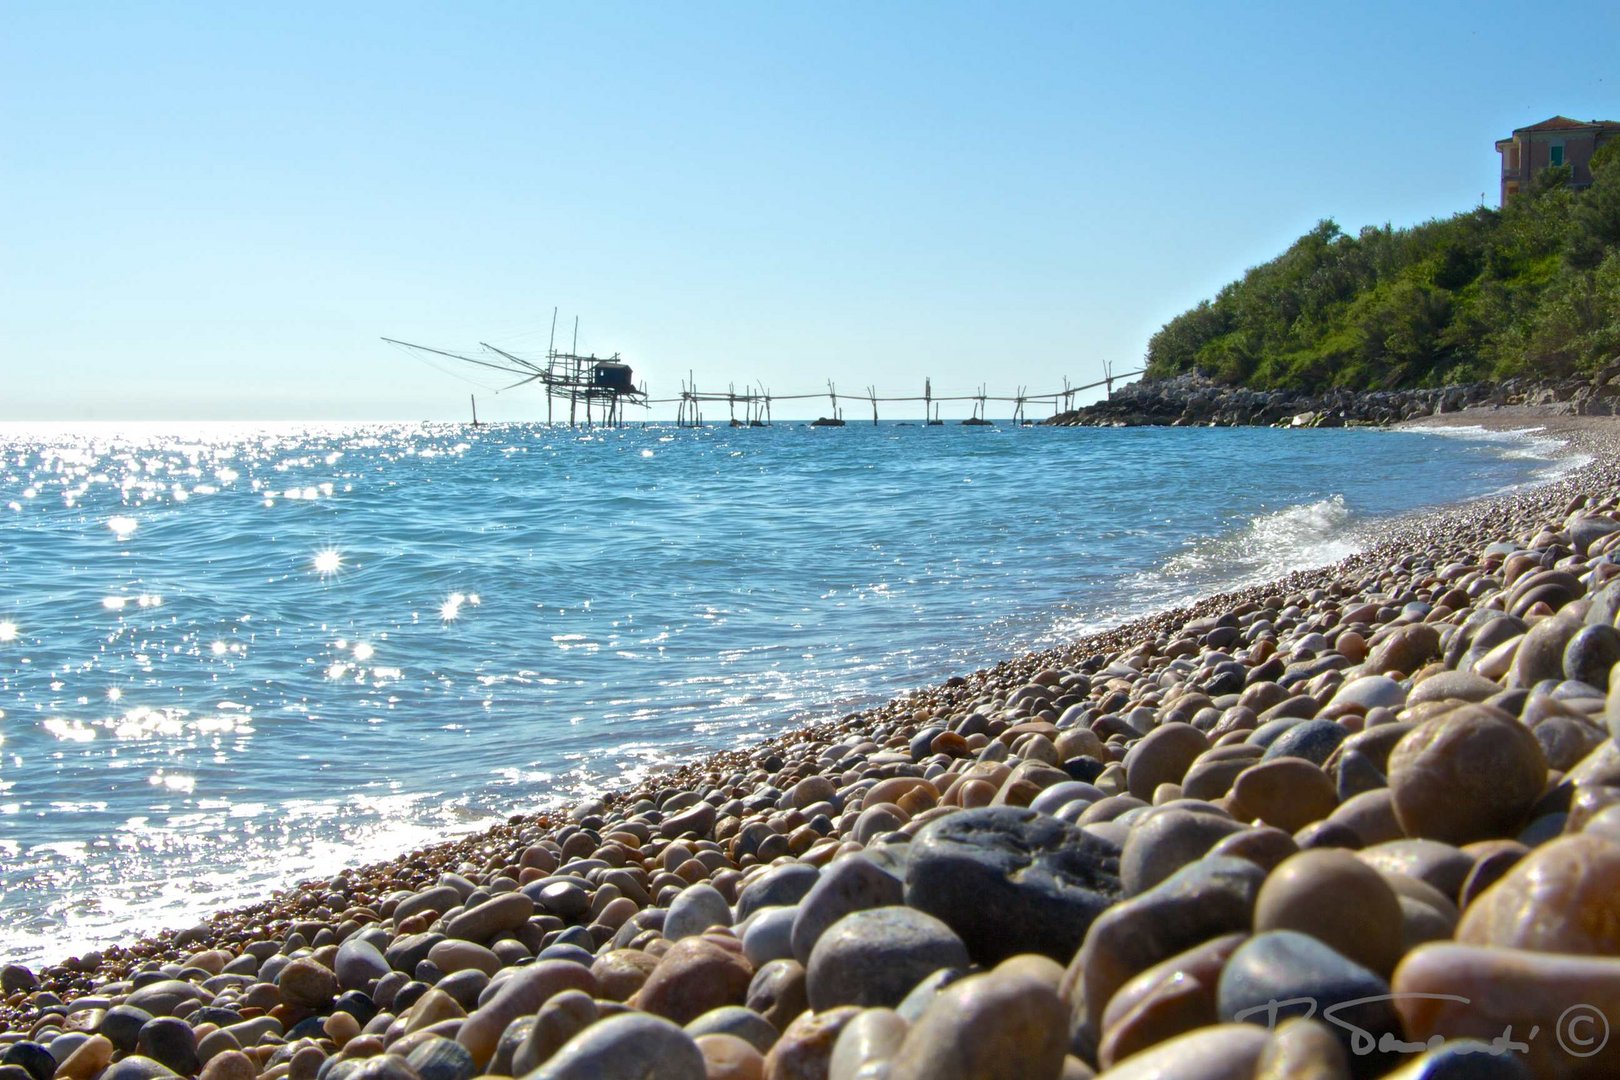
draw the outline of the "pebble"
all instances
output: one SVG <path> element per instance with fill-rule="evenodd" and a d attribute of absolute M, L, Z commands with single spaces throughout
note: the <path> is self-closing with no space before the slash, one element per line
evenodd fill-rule
<path fill-rule="evenodd" d="M 1067 1049 L 1066 1010 L 1054 987 L 1043 979 L 1006 965 L 986 973 L 963 978 L 944 989 L 906 1034 L 890 1062 L 887 1080 L 1032 1080 L 1058 1076 Z"/>
<path fill-rule="evenodd" d="M 1266 1030 L 1247 1024 L 1219 1024 L 1198 1029 L 1148 1049 L 1097 1075 L 1097 1080 L 1229 1080 L 1251 1077 L 1269 1042 Z"/>
<path fill-rule="evenodd" d="M 910 1026 L 906 1020 L 893 1010 L 875 1007 L 864 1009 L 845 1025 L 839 1035 L 828 1063 L 828 1080 L 865 1080 L 875 1072 L 886 1071 L 888 1062 L 903 1042 Z"/>
<path fill-rule="evenodd" d="M 668 940 L 675 941 L 698 934 L 711 927 L 731 925 L 732 909 L 724 896 L 710 884 L 701 882 L 684 889 L 670 906 L 665 921 L 663 933 Z"/>
<path fill-rule="evenodd" d="M 805 971 L 809 1007 L 819 1011 L 842 1005 L 889 1007 L 897 1006 L 922 978 L 941 968 L 966 968 L 970 962 L 966 947 L 948 925 L 925 913 L 905 906 L 890 906 L 855 912 L 834 923 L 818 940 Z"/>
<path fill-rule="evenodd" d="M 761 1054 L 768 1053 L 779 1036 L 778 1029 L 758 1013 L 746 1007 L 725 1006 L 708 1012 L 684 1026 L 685 1030 L 695 1038 L 700 1039 L 704 1036 L 722 1034 L 742 1039 L 757 1049 Z"/>
<path fill-rule="evenodd" d="M 631 1002 L 637 1008 L 683 1025 L 714 1008 L 746 1002 L 754 970 L 742 954 L 740 942 L 733 948 L 725 947 L 711 937 L 684 938 L 671 946 Z"/>
<path fill-rule="evenodd" d="M 864 853 L 854 853 L 839 858 L 826 867 L 798 904 L 791 934 L 792 955 L 802 964 L 807 964 L 817 940 L 833 923 L 856 911 L 902 903 L 904 887 L 900 879 Z"/>
<path fill-rule="evenodd" d="M 1257 865 L 1238 858 L 1205 857 L 1189 865 L 1152 890 L 1115 905 L 1098 918 L 1068 966 L 1063 985 L 1066 1000 L 1083 1002 L 1083 1013 L 1092 1030 L 1100 1032 L 1104 1010 L 1115 993 L 1131 978 L 1159 963 L 1211 939 L 1231 933 L 1248 932 L 1253 920 L 1254 904 L 1266 875 Z"/>
<path fill-rule="evenodd" d="M 787 1028 L 765 1059 L 765 1080 L 826 1080 L 833 1052 L 842 1031 L 862 1010 L 852 1005 L 821 1012 L 803 1011 Z"/>
<path fill-rule="evenodd" d="M 1471 1038 L 1500 1046 L 1505 1032 L 1524 1047 L 1509 1056 L 1520 1058 L 1534 1076 L 1609 1077 L 1620 1075 L 1620 1040 L 1609 1038 L 1615 1018 L 1620 1016 L 1620 959 L 1446 943 L 1423 944 L 1404 959 L 1391 983 L 1408 1039 L 1417 1042 L 1439 1035 L 1449 1038 Z"/>
<path fill-rule="evenodd" d="M 527 1025 L 527 1032 L 522 1041 L 513 1051 L 511 1065 L 514 1076 L 523 1076 L 548 1062 L 560 1048 L 599 1019 L 600 1012 L 594 999 L 582 990 L 569 989 L 559 992 L 545 1002 Z"/>
<path fill-rule="evenodd" d="M 1054 817 L 1023 809 L 1001 807 L 959 811 L 929 823 L 912 839 L 905 875 L 905 904 L 934 915 L 958 934 L 974 961 L 986 965 L 1023 952 L 1036 952 L 1065 963 L 1078 947 L 1093 919 L 1120 896 L 1118 847 Z"/>
<path fill-rule="evenodd" d="M 160 1063 L 173 1072 L 185 1076 L 194 1076 L 201 1068 L 195 1034 L 190 1024 L 181 1018 L 161 1017 L 150 1020 L 142 1026 L 138 1034 L 135 1048 L 138 1053 Z"/>
<path fill-rule="evenodd" d="M 705 1058 L 694 1040 L 678 1026 L 665 1019 L 643 1013 L 628 1013 L 599 1020 L 567 1042 L 543 1065 L 527 1076 L 526 1080 L 668 1080 L 707 1080 Z"/>
<path fill-rule="evenodd" d="M 1313 936 L 1290 930 L 1258 932 L 1234 952 L 1221 974 L 1218 990 L 1218 1008 L 1222 1021 L 1255 1023 L 1273 1028 L 1281 1018 L 1334 1012 L 1333 1034 L 1364 1070 L 1373 1063 L 1384 1069 L 1393 1064 L 1390 1055 L 1378 1052 L 1378 1042 L 1385 1034 L 1398 1038 L 1402 1032 L 1400 1020 L 1389 1001 L 1390 985 L 1376 973 L 1356 963 Z"/>
<path fill-rule="evenodd" d="M 1620 844 L 1588 834 L 1561 837 L 1530 851 L 1497 881 L 1469 904 L 1456 931 L 1458 942 L 1583 955 L 1620 956 Z"/>
<path fill-rule="evenodd" d="M 1223 816 L 1167 806 L 1134 824 L 1119 859 L 1119 879 L 1125 895 L 1138 895 L 1165 880 L 1182 867 L 1206 854 L 1220 840 L 1243 830 L 1243 824 Z"/>
<path fill-rule="evenodd" d="M 1546 785 L 1547 767 L 1543 753 L 1533 734 L 1506 714 L 1486 705 L 1465 705 L 1423 723 L 1405 735 L 1390 753 L 1389 780 L 1396 817 L 1406 834 L 1456 844 L 1514 835 Z"/>
<path fill-rule="evenodd" d="M 282 969 L 276 981 L 283 1003 L 307 1010 L 317 1011 L 329 1005 L 336 996 L 339 990 L 337 978 L 331 970 L 312 959 L 300 958 L 294 960 Z"/>
<path fill-rule="evenodd" d="M 1109 997 L 1097 1028 L 1102 1035 L 1096 1056 L 1100 1065 L 1106 1068 L 1161 1042 L 1218 1022 L 1216 990 L 1221 969 L 1247 935 L 1240 932 L 1217 937 L 1166 959 L 1135 975 Z"/>
<path fill-rule="evenodd" d="M 759 1050 L 742 1039 L 726 1034 L 708 1034 L 696 1038 L 695 1042 L 703 1058 L 706 1080 L 764 1080 L 765 1060 Z"/>
<path fill-rule="evenodd" d="M 1323 765 L 1350 733 L 1349 729 L 1331 719 L 1312 719 L 1289 727 L 1266 747 L 1262 759 L 1267 761 L 1284 758 L 1300 758 L 1317 765 Z"/>
<path fill-rule="evenodd" d="M 1402 908 L 1395 892 L 1380 873 L 1351 853 L 1338 848 L 1302 851 L 1281 863 L 1266 879 L 1256 898 L 1253 925 L 1256 932 L 1287 930 L 1309 934 L 1346 957 L 1388 978 L 1404 951 Z"/>
<path fill-rule="evenodd" d="M 1245 820 L 1256 820 L 1290 834 L 1330 815 L 1339 804 L 1334 782 L 1317 764 L 1300 757 L 1283 756 L 1249 766 L 1235 778 L 1231 792 L 1231 802 L 1234 815 Z"/>
<path fill-rule="evenodd" d="M 1161 783 L 1179 783 L 1197 756 L 1211 748 L 1208 737 L 1192 725 L 1183 723 L 1168 723 L 1145 735 L 1134 744 L 1124 759 L 1128 792 L 1138 799 L 1150 800 Z"/>

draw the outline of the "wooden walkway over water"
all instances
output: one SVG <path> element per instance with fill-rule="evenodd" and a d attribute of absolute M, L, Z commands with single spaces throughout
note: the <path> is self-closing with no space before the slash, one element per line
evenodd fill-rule
<path fill-rule="evenodd" d="M 1111 397 L 1114 383 L 1143 374 L 1140 370 L 1116 375 L 1105 361 L 1103 379 L 1073 387 L 1065 377 L 1062 389 L 1032 394 L 1022 385 L 1012 394 L 990 393 L 983 383 L 975 393 L 934 394 L 931 377 L 925 380 L 922 394 L 879 394 L 874 386 L 866 386 L 864 394 L 840 394 L 834 382 L 828 379 L 826 391 L 777 394 L 761 384 L 738 391 L 734 382 L 724 392 L 700 391 L 690 370 L 677 397 L 651 398 L 644 383 L 636 385 L 630 368 L 617 353 L 605 358 L 577 354 L 578 320 L 574 329 L 574 348 L 564 352 L 555 347 L 555 311 L 551 344 L 543 360 L 530 360 L 482 342 L 488 356 L 471 356 L 389 338 L 381 339 L 392 345 L 518 376 L 518 380 L 502 390 L 538 382 L 547 394 L 547 423 L 553 422 L 553 403 L 567 402 L 569 426 L 623 425 L 626 406 L 676 405 L 676 424 L 685 428 L 704 425 L 704 407 L 725 405 L 731 426 L 770 426 L 774 403 L 827 399 L 830 412 L 813 423 L 822 426 L 845 426 L 840 399 L 870 405 L 872 425 L 880 423 L 880 404 L 922 404 L 926 424 L 941 424 L 939 404 L 972 402 L 972 416 L 958 422 L 969 425 L 989 425 L 986 409 L 991 402 L 1014 405 L 1011 419 L 1016 425 L 1029 422 L 1025 408 L 1051 403 L 1054 416 L 1074 408 L 1075 395 L 1104 386 Z"/>

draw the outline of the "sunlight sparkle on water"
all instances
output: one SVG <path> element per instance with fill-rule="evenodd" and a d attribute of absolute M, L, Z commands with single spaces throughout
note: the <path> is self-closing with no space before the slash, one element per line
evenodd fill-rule
<path fill-rule="evenodd" d="M 465 594 L 457 592 L 451 594 L 439 607 L 439 617 L 446 622 L 454 621 L 460 617 L 460 612 L 463 605 L 477 606 L 482 602 L 478 594 Z"/>
<path fill-rule="evenodd" d="M 107 525 L 120 540 L 126 539 L 136 530 L 138 523 L 134 518 L 126 516 L 115 516 L 108 520 Z"/>
<path fill-rule="evenodd" d="M 15 623 L 10 621 L 0 621 L 0 643 L 11 642 L 16 640 L 18 636 L 18 629 Z"/>
<path fill-rule="evenodd" d="M 342 568 L 342 556 L 334 549 L 325 549 L 316 553 L 313 560 L 313 567 L 320 575 L 329 576 L 337 573 Z"/>

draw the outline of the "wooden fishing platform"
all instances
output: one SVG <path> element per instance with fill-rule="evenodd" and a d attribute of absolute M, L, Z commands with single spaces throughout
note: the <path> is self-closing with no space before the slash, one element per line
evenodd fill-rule
<path fill-rule="evenodd" d="M 676 397 L 651 399 L 645 384 L 636 385 L 631 367 L 616 353 L 606 358 L 577 353 L 578 323 L 575 319 L 574 347 L 565 353 L 555 347 L 556 314 L 554 310 L 551 341 L 543 360 L 529 360 L 487 343 L 480 343 L 489 355 L 477 357 L 388 338 L 381 339 L 394 345 L 520 376 L 504 390 L 538 382 L 547 394 L 547 424 L 554 423 L 554 403 L 568 402 L 568 424 L 622 426 L 626 406 L 677 405 L 676 424 L 681 427 L 704 426 L 704 406 L 725 404 L 732 427 L 762 427 L 771 425 L 773 403 L 828 399 L 831 413 L 812 422 L 817 427 L 846 427 L 836 385 L 829 379 L 826 392 L 775 394 L 762 385 L 740 391 L 731 383 L 725 392 L 699 391 L 691 371 Z M 971 415 L 959 423 L 969 426 L 992 426 L 986 414 L 988 402 L 1013 404 L 1012 423 L 1027 424 L 1026 407 L 1051 402 L 1054 415 L 1073 409 L 1076 394 L 1104 386 L 1111 398 L 1114 382 L 1143 374 L 1138 370 L 1116 376 L 1105 361 L 1103 379 L 1075 387 L 1065 378 L 1062 390 L 1031 394 L 1021 385 L 1013 395 L 991 395 L 982 383 L 975 394 L 934 395 L 931 379 L 926 379 L 922 395 L 879 395 L 872 385 L 863 394 L 844 395 L 844 399 L 870 403 L 873 426 L 879 424 L 879 404 L 922 403 L 926 425 L 941 425 L 939 403 L 972 402 Z"/>

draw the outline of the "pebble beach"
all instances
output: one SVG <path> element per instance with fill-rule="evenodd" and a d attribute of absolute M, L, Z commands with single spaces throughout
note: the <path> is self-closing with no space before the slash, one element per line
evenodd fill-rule
<path fill-rule="evenodd" d="M 1551 484 L 1394 521 L 1382 543 L 1343 562 L 1142 619 L 1104 634 L 957 677 L 882 705 L 660 773 L 640 785 L 286 891 L 187 928 L 34 969 L 7 963 L 0 973 L 0 1080 L 470 1080 L 474 1077 L 836 1080 L 1620 1076 L 1620 879 L 1620 751 L 1611 734 L 1610 674 L 1620 650 L 1620 420 L 1527 407 L 1473 409 L 1417 422 L 1543 430 L 1583 462 Z"/>

